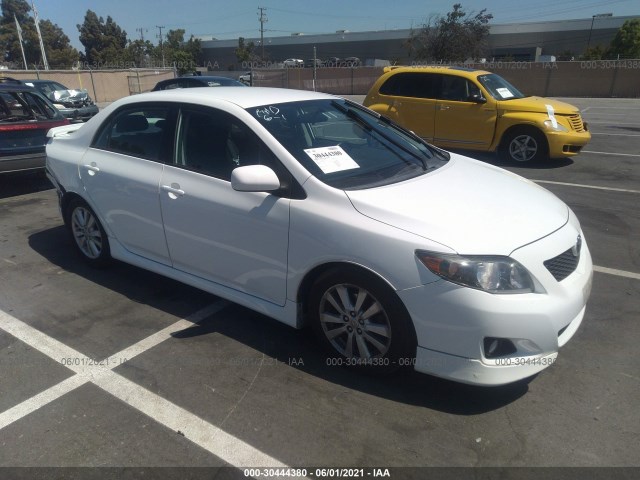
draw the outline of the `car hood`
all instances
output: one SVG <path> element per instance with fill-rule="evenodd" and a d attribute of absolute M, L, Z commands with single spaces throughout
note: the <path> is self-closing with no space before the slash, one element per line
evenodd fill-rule
<path fill-rule="evenodd" d="M 80 90 L 72 89 L 67 90 L 57 90 L 51 93 L 51 100 L 54 102 L 65 102 L 70 101 L 85 100 L 89 98 L 87 89 L 78 89 Z"/>
<path fill-rule="evenodd" d="M 346 192 L 355 209 L 362 214 L 378 221 L 421 236 L 444 245 L 461 254 L 481 254 L 508 255 L 516 249 L 546 236 L 560 228 L 568 221 L 569 213 L 568 207 L 550 192 L 530 181 L 504 170 L 453 154 L 449 164 L 432 173 L 407 181 L 387 186 Z"/>
<path fill-rule="evenodd" d="M 506 111 L 531 112 L 544 113 L 548 113 L 547 105 L 550 105 L 556 114 L 570 115 L 579 113 L 579 110 L 576 106 L 563 102 L 543 97 L 532 96 L 519 99 L 505 100 L 499 101 L 499 109 Z"/>

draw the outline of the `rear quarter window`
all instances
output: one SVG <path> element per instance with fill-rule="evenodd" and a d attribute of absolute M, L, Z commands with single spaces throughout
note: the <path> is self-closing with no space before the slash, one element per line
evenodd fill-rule
<path fill-rule="evenodd" d="M 410 72 L 403 72 L 391 76 L 384 82 L 379 91 L 382 95 L 432 99 L 437 97 L 439 79 L 439 75 L 430 73 Z"/>
<path fill-rule="evenodd" d="M 33 120 L 46 120 L 55 119 L 58 115 L 54 107 L 52 106 L 36 92 L 30 91 L 6 91 L 0 93 L 0 122 L 15 122 Z"/>

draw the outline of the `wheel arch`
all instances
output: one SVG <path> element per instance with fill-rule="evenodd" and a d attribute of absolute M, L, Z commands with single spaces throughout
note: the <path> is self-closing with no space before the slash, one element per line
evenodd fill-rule
<path fill-rule="evenodd" d="M 403 310 L 407 318 L 411 318 L 406 307 L 396 292 L 396 289 L 390 281 L 371 269 L 360 264 L 349 262 L 334 261 L 318 265 L 305 274 L 304 278 L 299 284 L 296 296 L 296 301 L 300 306 L 298 315 L 301 325 L 307 325 L 308 301 L 312 288 L 316 281 L 326 274 L 338 271 L 343 271 L 347 270 L 365 276 L 370 280 L 383 284 L 396 299 L 399 305 Z M 413 332 L 416 336 L 415 327 L 411 321 L 411 325 Z"/>
<path fill-rule="evenodd" d="M 64 192 L 61 198 L 60 203 L 60 208 L 65 225 L 68 226 L 68 208 L 72 201 L 78 199 L 86 203 L 86 200 L 82 196 L 75 192 L 71 191 L 72 192 Z"/>
<path fill-rule="evenodd" d="M 548 157 L 549 151 L 549 143 L 547 137 L 543 131 L 534 123 L 520 123 L 508 127 L 502 134 L 497 145 L 498 150 L 502 149 L 506 147 L 506 141 L 513 135 L 519 132 L 534 131 L 541 136 L 544 140 L 544 144 L 542 145 Z"/>

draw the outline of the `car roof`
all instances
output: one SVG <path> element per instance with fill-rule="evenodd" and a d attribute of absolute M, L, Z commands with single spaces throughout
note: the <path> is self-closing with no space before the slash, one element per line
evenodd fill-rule
<path fill-rule="evenodd" d="M 455 66 L 434 65 L 432 66 L 399 66 L 385 67 L 383 72 L 388 73 L 413 72 L 428 73 L 433 73 L 445 71 L 451 73 L 457 73 L 461 76 L 470 77 L 475 77 L 484 74 L 489 74 L 492 72 L 467 67 Z"/>
<path fill-rule="evenodd" d="M 20 80 L 10 77 L 0 77 L 0 87 L 4 90 L 33 90 L 33 87 L 25 85 L 22 80 Z"/>
<path fill-rule="evenodd" d="M 0 91 L 36 91 L 34 87 L 24 84 L 4 83 L 0 83 Z"/>
<path fill-rule="evenodd" d="M 23 79 L 22 82 L 29 83 L 37 84 L 37 83 L 41 84 L 42 83 L 61 83 L 54 80 L 38 79 Z"/>
<path fill-rule="evenodd" d="M 231 86 L 222 86 L 214 88 L 178 89 L 164 90 L 145 93 L 124 98 L 115 103 L 121 105 L 146 101 L 150 102 L 155 101 L 196 102 L 221 101 L 236 105 L 244 109 L 269 104 L 274 104 L 298 101 L 325 99 L 333 99 L 338 98 L 331 95 L 309 91 L 264 87 L 239 88 Z"/>

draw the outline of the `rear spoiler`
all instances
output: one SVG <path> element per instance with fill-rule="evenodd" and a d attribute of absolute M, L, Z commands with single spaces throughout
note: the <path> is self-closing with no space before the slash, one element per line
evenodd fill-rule
<path fill-rule="evenodd" d="M 51 128 L 47 133 L 47 138 L 50 138 L 66 136 L 71 133 L 76 131 L 84 125 L 83 123 L 78 123 L 76 124 L 72 124 Z"/>

